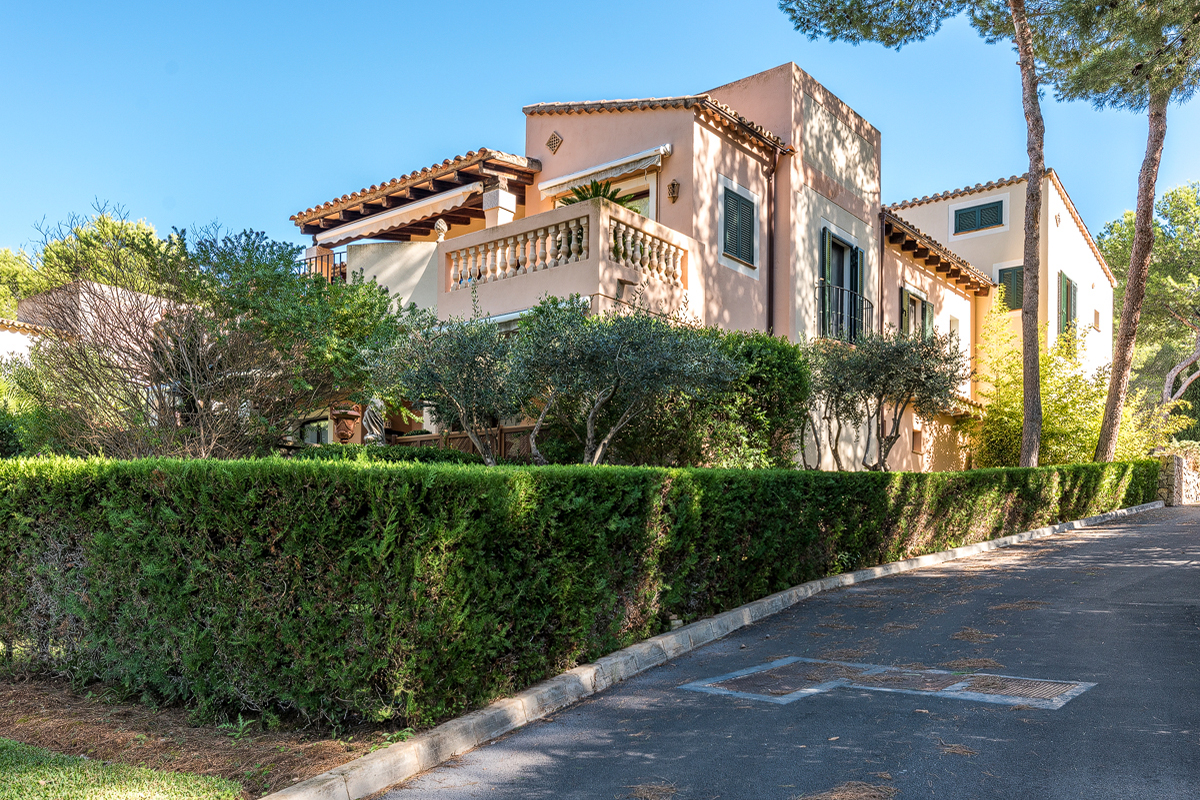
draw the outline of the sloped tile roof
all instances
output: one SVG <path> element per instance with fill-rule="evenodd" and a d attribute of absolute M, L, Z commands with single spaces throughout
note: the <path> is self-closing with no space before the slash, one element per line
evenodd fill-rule
<path fill-rule="evenodd" d="M 627 111 L 690 108 L 701 107 L 736 123 L 774 146 L 789 152 L 792 148 L 780 137 L 726 105 L 717 101 L 707 94 L 669 97 L 590 101 L 542 103 L 525 106 L 522 111 L 527 115 L 585 114 L 603 112 L 611 113 Z"/>
<path fill-rule="evenodd" d="M 1007 178 L 948 191 L 938 194 L 899 202 L 885 206 L 885 210 L 892 211 L 901 210 L 941 201 L 949 200 L 1025 182 L 1028 178 L 1028 172 Z M 1062 198 L 1070 214 L 1112 286 L 1116 285 L 1115 278 L 1069 195 L 1063 186 L 1054 168 L 1046 168 L 1046 174 Z"/>
<path fill-rule="evenodd" d="M 489 148 L 480 148 L 408 174 L 377 185 L 373 185 L 309 208 L 290 217 L 298 225 L 365 201 L 369 202 L 381 197 L 456 171 L 490 160 L 500 161 L 521 169 L 540 170 L 540 164 L 534 159 L 529 159 Z"/>
<path fill-rule="evenodd" d="M 937 254 L 942 260 L 950 263 L 959 268 L 961 272 L 973 277 L 976 282 L 986 286 L 992 286 L 996 285 L 989 275 L 949 249 L 911 223 L 901 217 L 889 208 L 884 208 L 883 213 L 885 223 L 890 222 L 900 227 L 933 253 Z"/>

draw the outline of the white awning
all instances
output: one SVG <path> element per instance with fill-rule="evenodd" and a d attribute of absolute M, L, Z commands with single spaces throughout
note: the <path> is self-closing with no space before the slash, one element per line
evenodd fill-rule
<path fill-rule="evenodd" d="M 330 247 L 335 247 L 357 239 L 368 238 L 383 232 L 450 211 L 463 206 L 469 197 L 482 191 L 482 182 L 477 182 L 433 195 L 391 210 L 348 223 L 316 234 L 315 239 L 318 244 Z"/>
<path fill-rule="evenodd" d="M 670 155 L 673 147 L 669 143 L 580 171 L 539 183 L 538 187 L 542 200 L 579 187 L 588 185 L 593 181 L 603 181 L 655 167 L 660 168 L 663 158 Z"/>

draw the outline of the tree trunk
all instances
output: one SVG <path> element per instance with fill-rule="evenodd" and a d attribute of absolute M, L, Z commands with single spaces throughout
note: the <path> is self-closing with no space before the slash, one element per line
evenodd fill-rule
<path fill-rule="evenodd" d="M 1114 346 L 1109 389 L 1099 439 L 1094 458 L 1098 462 L 1111 462 L 1115 456 L 1123 408 L 1127 393 L 1137 330 L 1143 303 L 1154 242 L 1153 216 L 1156 184 L 1166 132 L 1166 112 L 1169 95 L 1151 96 L 1149 107 L 1149 127 L 1146 152 L 1139 176 L 1138 192 L 1133 243 L 1118 333 Z"/>
<path fill-rule="evenodd" d="M 1044 125 L 1038 94 L 1039 85 L 1031 30 L 1027 19 L 1024 0 L 1010 0 L 1009 4 L 1013 21 L 1022 81 L 1024 113 L 1027 125 L 1027 151 L 1029 160 L 1024 221 L 1024 247 L 1022 317 L 1023 383 L 1024 403 L 1020 467 L 1036 467 L 1038 462 L 1042 421 L 1039 362 L 1040 229 L 1044 168 Z"/>

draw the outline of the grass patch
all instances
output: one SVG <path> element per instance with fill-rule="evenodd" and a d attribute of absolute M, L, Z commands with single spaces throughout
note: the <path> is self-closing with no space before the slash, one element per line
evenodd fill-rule
<path fill-rule="evenodd" d="M 51 798 L 59 800 L 189 800 L 237 800 L 243 796 L 241 786 L 228 780 L 180 773 L 162 772 L 120 764 L 107 763 L 53 753 L 43 749 L 0 738 L 0 800 L 40 800 Z"/>

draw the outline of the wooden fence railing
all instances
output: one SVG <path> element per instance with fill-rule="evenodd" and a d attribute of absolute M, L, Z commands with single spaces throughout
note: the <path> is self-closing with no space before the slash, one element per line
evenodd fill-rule
<path fill-rule="evenodd" d="M 496 458 L 525 459 L 530 458 L 529 435 L 533 428 L 532 423 L 514 426 L 503 426 L 487 430 L 484 435 Z M 478 452 L 466 432 L 455 431 L 441 434 L 427 434 L 412 436 L 401 436 L 389 437 L 389 444 L 417 447 L 430 447 L 449 448 L 471 453 Z"/>

